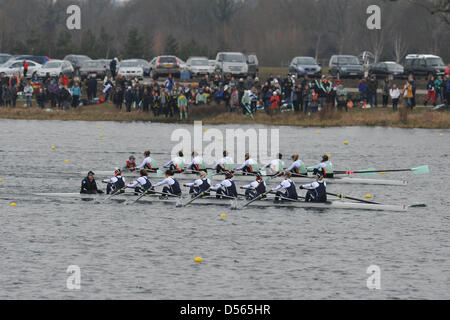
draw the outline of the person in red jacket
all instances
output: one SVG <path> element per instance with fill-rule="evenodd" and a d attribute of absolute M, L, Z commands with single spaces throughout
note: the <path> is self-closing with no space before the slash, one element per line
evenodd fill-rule
<path fill-rule="evenodd" d="M 29 65 L 28 61 L 24 60 L 23 65 L 23 74 L 25 79 L 27 77 L 28 69 L 29 69 Z"/>
<path fill-rule="evenodd" d="M 270 107 L 271 113 L 276 113 L 274 112 L 278 111 L 280 104 L 280 96 L 279 96 L 277 91 L 274 91 L 272 97 L 270 99 L 271 105 Z"/>

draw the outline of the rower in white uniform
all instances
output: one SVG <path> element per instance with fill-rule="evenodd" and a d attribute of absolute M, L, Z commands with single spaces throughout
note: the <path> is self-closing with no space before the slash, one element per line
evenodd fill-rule
<path fill-rule="evenodd" d="M 182 151 L 178 151 L 178 156 L 174 158 L 165 165 L 164 168 L 172 170 L 173 172 L 177 172 L 180 173 L 184 171 L 185 167 L 185 161 L 184 154 Z"/>
<path fill-rule="evenodd" d="M 201 171 L 203 172 L 200 172 L 200 178 L 191 183 L 186 184 L 183 186 L 191 188 L 189 193 L 194 197 L 195 197 L 201 194 L 204 196 L 209 196 L 210 194 L 210 189 L 212 185 L 211 179 L 207 178 L 207 174 L 205 171 Z"/>
<path fill-rule="evenodd" d="M 261 174 L 257 174 L 256 177 L 256 181 L 255 181 L 248 185 L 243 186 L 242 189 L 246 189 L 245 194 L 247 200 L 251 200 L 256 198 L 264 194 L 264 198 L 266 198 L 265 194 L 267 189 L 267 187 L 266 183 L 263 179 Z"/>
<path fill-rule="evenodd" d="M 238 195 L 236 186 L 233 180 L 232 181 L 233 175 L 234 174 L 230 171 L 226 173 L 225 174 L 225 180 L 224 180 L 220 183 L 212 187 L 211 188 L 212 191 L 216 191 L 217 195 L 216 197 L 217 199 L 226 198 L 237 198 Z"/>
<path fill-rule="evenodd" d="M 151 182 L 148 178 L 148 172 L 144 169 L 143 168 L 140 172 L 140 177 L 135 181 L 127 185 L 127 188 L 135 188 L 135 193 L 142 193 L 151 194 L 152 183 Z"/>
<path fill-rule="evenodd" d="M 236 171 L 242 171 L 245 173 L 253 173 L 255 174 L 260 172 L 258 164 L 255 160 L 252 159 L 249 153 L 246 153 L 245 156 L 245 161 L 240 167 L 236 168 Z"/>
<path fill-rule="evenodd" d="M 120 168 L 116 168 L 114 174 L 115 176 L 109 179 L 106 179 L 101 182 L 108 184 L 107 185 L 107 194 L 111 194 L 122 193 L 124 192 L 126 186 L 125 182 L 125 178 L 122 177 L 122 173 Z"/>
<path fill-rule="evenodd" d="M 275 199 L 275 203 L 280 202 L 280 199 L 284 198 L 285 199 L 298 200 L 298 195 L 296 189 L 295 183 L 291 180 L 292 175 L 290 172 L 286 172 L 285 175 L 285 180 L 281 182 L 281 184 L 275 188 L 274 187 L 271 191 L 276 193 Z"/>
<path fill-rule="evenodd" d="M 299 159 L 299 155 L 298 154 L 294 154 L 291 158 L 293 162 L 290 167 L 285 171 L 290 172 L 294 175 L 307 175 L 307 169 L 303 161 Z"/>
<path fill-rule="evenodd" d="M 320 169 L 316 169 L 315 168 L 314 173 L 316 176 L 316 181 L 310 184 L 307 184 L 300 186 L 300 190 L 307 189 L 306 200 L 304 201 L 309 202 L 322 203 L 327 202 L 326 182 L 324 180 L 324 171 L 321 167 Z"/>
<path fill-rule="evenodd" d="M 263 169 L 265 169 L 269 168 L 273 174 L 283 173 L 285 167 L 285 163 L 282 159 L 283 157 L 281 153 L 278 153 L 278 158 L 271 161 L 264 166 Z"/>
<path fill-rule="evenodd" d="M 220 159 L 212 169 L 216 171 L 218 173 L 220 173 L 231 170 L 233 169 L 233 165 L 234 163 L 233 158 L 229 157 L 228 153 L 229 152 L 225 151 L 223 153 L 223 158 Z"/>
<path fill-rule="evenodd" d="M 195 172 L 206 171 L 206 168 L 205 163 L 203 159 L 197 152 L 193 152 L 192 155 L 192 159 L 191 163 L 187 166 L 186 170 L 194 171 Z"/>
<path fill-rule="evenodd" d="M 145 158 L 140 166 L 139 166 L 135 168 L 140 170 L 143 169 L 149 170 L 150 172 L 154 172 L 158 170 L 159 169 L 157 164 L 155 160 L 151 158 L 151 153 L 150 151 L 146 151 L 145 150 L 144 155 Z"/>
<path fill-rule="evenodd" d="M 172 195 L 181 196 L 182 192 L 179 183 L 176 179 L 173 178 L 174 172 L 168 169 L 165 173 L 165 179 L 162 181 L 154 185 L 154 189 L 161 186 L 165 186 L 164 187 L 162 191 L 163 195 L 163 199 L 167 197 L 167 195 Z"/>

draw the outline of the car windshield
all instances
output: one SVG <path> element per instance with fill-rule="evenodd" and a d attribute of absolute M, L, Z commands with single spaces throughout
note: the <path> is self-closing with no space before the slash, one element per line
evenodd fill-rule
<path fill-rule="evenodd" d="M 224 62 L 235 63 L 241 63 L 245 62 L 245 59 L 243 55 L 239 54 L 226 54 L 223 56 L 223 60 Z"/>
<path fill-rule="evenodd" d="M 63 65 L 62 64 L 61 62 L 50 62 L 46 63 L 43 67 L 45 69 L 59 68 Z"/>
<path fill-rule="evenodd" d="M 124 61 L 126 62 L 121 62 L 120 67 L 137 67 L 141 66 L 139 62 L 133 61 Z"/>
<path fill-rule="evenodd" d="M 354 57 L 339 57 L 338 59 L 338 63 L 342 65 L 360 65 L 358 58 Z"/>
<path fill-rule="evenodd" d="M 176 59 L 173 57 L 161 57 L 159 60 L 160 63 L 167 64 L 174 64 L 176 63 Z"/>
<path fill-rule="evenodd" d="M 209 64 L 208 60 L 198 59 L 196 60 L 191 60 L 191 65 L 196 66 L 208 66 Z"/>
<path fill-rule="evenodd" d="M 12 56 L 0 56 L 0 64 L 3 64 L 8 61 L 11 57 Z"/>
<path fill-rule="evenodd" d="M 88 61 L 83 63 L 83 67 L 88 68 L 102 68 L 104 65 L 104 63 L 99 61 Z"/>
<path fill-rule="evenodd" d="M 442 67 L 446 65 L 444 64 L 442 59 L 440 58 L 430 58 L 428 59 L 427 60 L 427 65 L 430 66 L 435 66 Z"/>
<path fill-rule="evenodd" d="M 386 63 L 387 69 L 391 71 L 398 71 L 403 70 L 403 67 L 401 65 L 394 63 Z"/>
<path fill-rule="evenodd" d="M 74 56 L 72 59 L 77 62 L 80 63 L 88 60 L 92 60 L 89 57 L 85 56 Z"/>
<path fill-rule="evenodd" d="M 317 64 L 314 58 L 306 57 L 298 58 L 296 59 L 296 63 L 302 65 L 315 65 Z"/>

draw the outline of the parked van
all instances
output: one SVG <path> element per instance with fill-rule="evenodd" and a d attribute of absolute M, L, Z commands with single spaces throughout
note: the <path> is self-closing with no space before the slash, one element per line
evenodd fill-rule
<path fill-rule="evenodd" d="M 247 56 L 248 74 L 255 78 L 256 77 L 258 76 L 259 70 L 259 62 L 257 57 L 256 54 L 249 54 Z"/>
<path fill-rule="evenodd" d="M 215 68 L 217 73 L 225 75 L 230 74 L 234 76 L 245 77 L 248 73 L 248 67 L 247 60 L 246 56 L 242 53 L 238 52 L 219 52 L 216 57 L 216 64 Z"/>

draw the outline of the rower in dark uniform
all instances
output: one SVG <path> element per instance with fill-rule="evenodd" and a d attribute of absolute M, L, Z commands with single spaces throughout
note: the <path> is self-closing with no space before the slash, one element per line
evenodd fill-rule
<path fill-rule="evenodd" d="M 209 189 L 210 191 L 211 185 L 211 180 L 207 177 L 207 173 L 203 171 L 201 172 L 200 173 L 200 178 L 191 183 L 186 184 L 183 186 L 191 188 L 189 193 L 194 197 L 195 197 L 201 194 L 204 196 L 209 196 L 210 194 Z"/>
<path fill-rule="evenodd" d="M 166 178 L 162 181 L 156 184 L 154 187 L 155 188 L 162 186 L 164 186 L 163 190 L 162 192 L 167 195 L 165 195 L 161 196 L 164 198 L 168 198 L 167 194 L 173 195 L 180 196 L 182 195 L 182 192 L 179 183 L 176 179 L 173 178 L 174 174 L 172 170 L 168 170 L 164 173 Z"/>
<path fill-rule="evenodd" d="M 128 188 L 135 188 L 135 193 L 141 193 L 152 194 L 151 187 L 152 189 L 152 184 L 150 180 L 148 178 L 148 172 L 144 169 L 143 168 L 140 172 L 140 177 L 135 181 L 127 185 Z"/>
<path fill-rule="evenodd" d="M 266 198 L 265 194 L 266 192 L 267 186 L 260 173 L 258 173 L 256 177 L 256 181 L 255 181 L 248 185 L 243 186 L 242 189 L 246 189 L 245 194 L 247 200 L 251 200 L 256 198 L 264 194 L 264 198 Z"/>
<path fill-rule="evenodd" d="M 315 169 L 314 172 L 315 176 L 316 174 L 317 181 L 312 183 L 300 186 L 300 190 L 304 189 L 308 190 L 306 196 L 306 202 L 310 202 L 321 203 L 327 202 L 326 182 L 324 180 L 324 171 L 321 167 L 320 169 Z"/>
<path fill-rule="evenodd" d="M 122 176 L 121 168 L 117 168 L 114 172 L 115 176 L 109 179 L 107 179 L 103 180 L 103 183 L 107 183 L 107 194 L 113 194 L 120 193 L 124 192 L 125 186 L 126 188 L 125 180 Z"/>
<path fill-rule="evenodd" d="M 276 192 L 275 201 L 275 203 L 280 202 L 280 198 L 284 198 L 294 200 L 298 200 L 298 195 L 296 189 L 295 183 L 291 180 L 292 174 L 293 173 L 287 172 L 285 175 L 285 180 L 278 186 L 277 187 L 272 189 L 273 192 Z M 284 190 L 286 192 L 281 192 Z"/>
<path fill-rule="evenodd" d="M 211 188 L 211 190 L 216 191 L 217 195 L 216 198 L 221 200 L 222 196 L 226 196 L 223 198 L 237 198 L 238 196 L 236 185 L 232 179 L 234 174 L 230 171 L 225 174 L 225 180 Z"/>
<path fill-rule="evenodd" d="M 102 194 L 105 193 L 97 188 L 97 184 L 95 180 L 95 176 L 94 172 L 90 171 L 89 171 L 87 175 L 83 180 L 81 185 L 81 189 L 80 193 L 83 194 Z"/>

